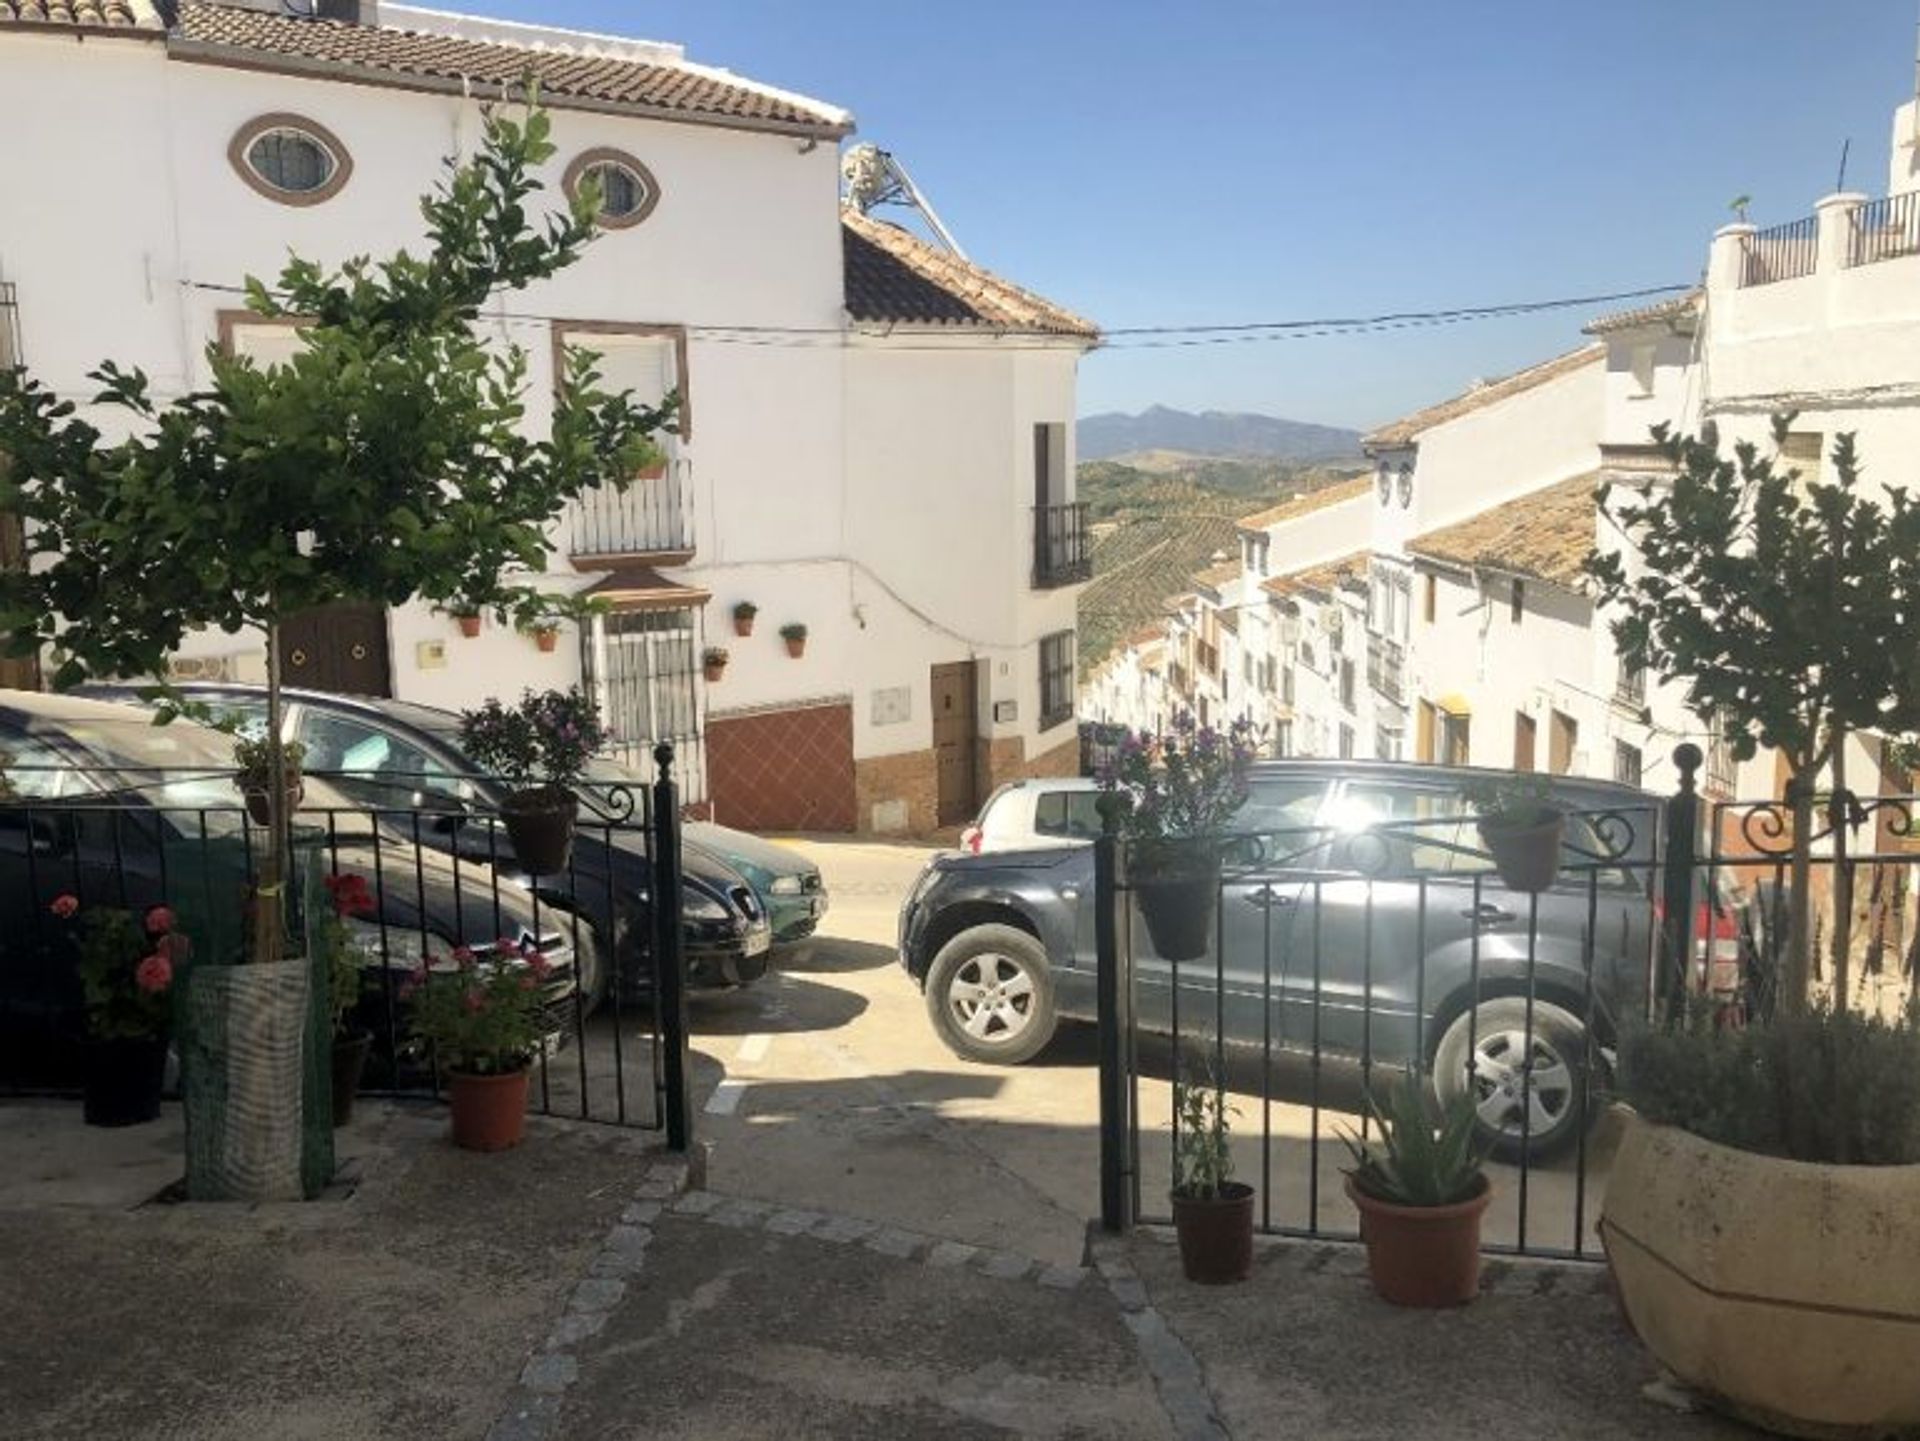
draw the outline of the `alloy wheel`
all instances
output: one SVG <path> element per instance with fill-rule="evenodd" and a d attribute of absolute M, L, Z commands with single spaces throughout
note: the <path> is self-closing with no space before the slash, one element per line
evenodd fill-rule
<path fill-rule="evenodd" d="M 1542 1138 L 1564 1123 L 1574 1102 L 1574 1076 L 1565 1059 L 1543 1036 L 1535 1033 L 1530 1049 L 1524 1031 L 1504 1028 L 1479 1034 L 1469 1070 L 1469 1091 L 1483 1127 L 1501 1136 Z"/>
<path fill-rule="evenodd" d="M 1033 978 L 1017 959 L 1003 954 L 985 953 L 968 958 L 955 972 L 947 990 L 947 1003 L 954 1020 L 967 1035 L 990 1044 L 1008 1043 L 1020 1035 L 1031 1021 L 1035 997 Z"/>

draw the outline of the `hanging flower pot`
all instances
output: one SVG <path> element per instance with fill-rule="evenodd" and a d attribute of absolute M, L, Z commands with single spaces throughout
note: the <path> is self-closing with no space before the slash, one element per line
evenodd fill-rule
<path fill-rule="evenodd" d="M 665 476 L 667 468 L 667 463 L 665 459 L 661 458 L 641 468 L 635 472 L 635 478 L 644 481 L 659 480 Z"/>
<path fill-rule="evenodd" d="M 751 637 L 758 608 L 753 602 L 744 601 L 734 605 L 732 613 L 735 634 L 740 637 Z"/>
<path fill-rule="evenodd" d="M 519 863 L 532 875 L 560 874 L 567 869 L 577 820 L 578 801 L 573 792 L 557 786 L 542 786 L 511 792 L 501 802 L 501 816 Z"/>
<path fill-rule="evenodd" d="M 467 638 L 476 638 L 480 635 L 482 627 L 482 616 L 476 612 L 462 612 L 455 615 L 462 635 Z"/>
<path fill-rule="evenodd" d="M 541 626 L 533 629 L 531 633 L 539 651 L 543 653 L 552 653 L 557 649 L 558 628 L 550 626 Z"/>
<path fill-rule="evenodd" d="M 793 623 L 782 627 L 780 633 L 790 657 L 797 659 L 804 655 L 808 636 L 808 628 L 803 624 Z"/>
<path fill-rule="evenodd" d="M 1477 780 L 1464 787 L 1464 798 L 1477 814 L 1477 830 L 1505 886 L 1514 890 L 1538 893 L 1552 887 L 1560 869 L 1560 850 L 1566 814 L 1553 803 L 1549 780 L 1533 772 Z"/>
<path fill-rule="evenodd" d="M 1251 1272 L 1253 1246 L 1254 1190 L 1247 1183 L 1222 1182 L 1216 1195 L 1200 1196 L 1173 1191 L 1170 1197 L 1183 1271 L 1188 1280 L 1203 1285 L 1228 1284 L 1245 1280 Z"/>
<path fill-rule="evenodd" d="M 234 784 L 241 791 L 249 818 L 258 826 L 267 827 L 272 824 L 270 805 L 273 777 L 270 749 L 266 737 L 257 735 L 242 735 L 234 741 L 234 755 L 239 768 Z M 288 740 L 281 744 L 284 814 L 290 817 L 304 800 L 304 787 L 300 771 L 306 750 L 301 742 Z"/>
<path fill-rule="evenodd" d="M 1211 950 L 1219 899 L 1221 865 L 1218 845 L 1211 838 L 1144 840 L 1135 843 L 1129 857 L 1130 883 L 1155 952 L 1166 960 L 1189 961 L 1205 957 Z"/>
<path fill-rule="evenodd" d="M 703 653 L 703 672 L 705 680 L 709 683 L 715 683 L 721 680 L 729 660 L 729 654 L 724 648 L 710 647 Z"/>
<path fill-rule="evenodd" d="M 464 1149 L 491 1153 L 514 1148 L 522 1142 L 530 1071 L 525 1067 L 502 1074 L 485 1075 L 454 1072 L 449 1079 L 451 1134 L 455 1144 Z"/>
<path fill-rule="evenodd" d="M 159 1114 L 168 1044 L 164 1036 L 90 1038 L 85 1051 L 84 1100 L 83 1119 L 88 1126 L 123 1127 L 155 1121 Z"/>
<path fill-rule="evenodd" d="M 248 816 L 255 824 L 264 828 L 271 824 L 270 792 L 268 786 L 247 786 L 243 791 L 243 795 Z M 297 810 L 304 800 L 304 784 L 300 778 L 294 777 L 284 792 L 283 811 L 290 816 Z"/>

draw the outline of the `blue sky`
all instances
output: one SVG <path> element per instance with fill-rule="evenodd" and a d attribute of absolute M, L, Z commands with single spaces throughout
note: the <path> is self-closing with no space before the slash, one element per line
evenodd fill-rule
<path fill-rule="evenodd" d="M 1239 321 L 1498 303 L 1695 280 L 1731 197 L 1750 193 L 1756 223 L 1796 219 L 1835 184 L 1842 141 L 1852 138 L 1849 188 L 1884 189 L 1892 108 L 1913 91 L 1916 0 L 1204 0 L 546 0 L 448 0 L 448 8 L 683 42 L 691 57 L 850 107 L 861 135 L 900 156 L 972 257 L 1110 326 Z M 1113 350 L 1091 356 L 1081 372 L 1083 413 L 1148 405 L 1255 410 L 1323 423 L 1368 425 L 1579 343 L 1580 311 L 1424 331 L 1183 349 Z"/>

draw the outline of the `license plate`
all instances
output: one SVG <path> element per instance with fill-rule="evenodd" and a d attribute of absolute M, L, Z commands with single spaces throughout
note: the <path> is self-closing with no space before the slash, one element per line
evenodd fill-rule
<path fill-rule="evenodd" d="M 757 956 L 767 951 L 771 944 L 770 931 L 764 929 L 750 932 L 746 938 L 744 946 L 744 954 L 749 957 Z"/>

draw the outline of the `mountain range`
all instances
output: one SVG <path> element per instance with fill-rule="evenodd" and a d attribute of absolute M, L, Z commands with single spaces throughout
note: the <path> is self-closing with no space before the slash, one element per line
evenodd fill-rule
<path fill-rule="evenodd" d="M 1077 423 L 1078 454 L 1082 461 L 1100 460 L 1152 451 L 1168 451 L 1200 456 L 1264 457 L 1303 462 L 1359 458 L 1360 432 L 1254 413 L 1209 411 L 1193 413 L 1156 405 L 1136 414 L 1112 412 L 1083 417 Z"/>

